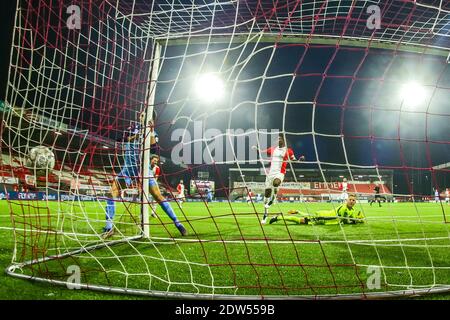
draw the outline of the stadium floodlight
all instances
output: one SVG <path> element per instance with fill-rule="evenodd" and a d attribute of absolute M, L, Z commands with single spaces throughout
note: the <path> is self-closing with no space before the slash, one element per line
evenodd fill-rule
<path fill-rule="evenodd" d="M 425 91 L 424 87 L 416 82 L 410 82 L 402 86 L 401 94 L 402 104 L 402 105 L 407 108 L 413 108 L 418 106 L 424 100 L 425 96 Z"/>
<path fill-rule="evenodd" d="M 198 77 L 195 83 L 195 92 L 197 97 L 201 100 L 206 103 L 213 103 L 219 101 L 223 97 L 224 93 L 224 84 L 222 80 L 217 75 L 210 73 L 206 74 L 203 74 Z"/>

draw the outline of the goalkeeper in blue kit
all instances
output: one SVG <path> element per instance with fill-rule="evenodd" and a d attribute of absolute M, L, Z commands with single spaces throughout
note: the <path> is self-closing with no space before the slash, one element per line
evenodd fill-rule
<path fill-rule="evenodd" d="M 143 134 L 144 114 L 142 114 L 140 124 L 130 130 L 130 135 L 126 139 L 124 150 L 124 165 L 121 171 L 113 181 L 111 190 L 112 198 L 107 199 L 106 210 L 106 224 L 102 232 L 102 237 L 107 238 L 114 234 L 113 219 L 115 215 L 115 202 L 120 200 L 120 187 L 122 180 L 128 188 L 137 180 L 140 170 L 140 151 L 142 146 L 141 135 Z M 152 170 L 150 170 L 149 185 L 149 192 L 160 206 L 173 222 L 183 237 L 188 234 L 184 226 L 180 223 L 169 202 L 162 196 L 158 185 Z M 155 145 L 157 142 L 157 137 L 151 128 L 151 145 Z"/>
<path fill-rule="evenodd" d="M 334 209 L 330 210 L 320 210 L 311 214 L 303 213 L 297 210 L 289 210 L 289 216 L 284 216 L 280 214 L 275 216 L 270 219 L 269 223 L 272 224 L 276 222 L 284 220 L 293 222 L 297 224 L 318 225 L 327 225 L 350 224 L 359 224 L 365 222 L 365 217 L 362 212 L 355 210 L 354 206 L 356 203 L 356 195 L 350 195 L 345 203 Z"/>

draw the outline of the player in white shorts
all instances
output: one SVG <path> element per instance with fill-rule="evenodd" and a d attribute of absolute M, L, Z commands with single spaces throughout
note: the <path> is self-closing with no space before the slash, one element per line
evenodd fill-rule
<path fill-rule="evenodd" d="M 348 198 L 348 186 L 347 179 L 345 178 L 343 178 L 343 181 L 341 185 L 341 192 L 342 190 L 341 197 L 341 201 L 342 203 L 346 203 Z"/>
<path fill-rule="evenodd" d="M 249 190 L 248 188 L 248 193 L 246 199 L 247 204 L 251 204 L 252 203 L 253 193 L 250 188 Z"/>
<path fill-rule="evenodd" d="M 178 194 L 177 196 L 177 200 L 179 204 L 180 208 L 182 208 L 182 204 L 185 196 L 185 188 L 183 180 L 180 180 L 179 184 L 177 186 L 177 190 Z"/>
<path fill-rule="evenodd" d="M 435 189 L 435 201 L 437 204 L 440 200 L 440 194 L 438 190 L 439 189 Z"/>
<path fill-rule="evenodd" d="M 261 223 L 265 224 L 268 216 L 268 212 L 270 207 L 276 200 L 279 187 L 283 181 L 285 176 L 287 163 L 288 160 L 292 161 L 296 160 L 292 149 L 287 147 L 283 134 L 279 134 L 278 142 L 278 146 L 269 148 L 265 150 L 260 150 L 260 152 L 265 152 L 269 157 L 271 155 L 270 168 L 266 175 L 265 185 L 264 204 L 264 215 Z M 299 160 L 303 161 L 305 156 L 301 156 Z"/>
<path fill-rule="evenodd" d="M 445 195 L 445 202 L 448 204 L 450 204 L 450 192 L 448 188 L 446 188 Z"/>

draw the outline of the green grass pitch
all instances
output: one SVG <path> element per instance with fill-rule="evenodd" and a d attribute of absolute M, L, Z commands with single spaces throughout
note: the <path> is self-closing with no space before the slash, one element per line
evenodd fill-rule
<path fill-rule="evenodd" d="M 281 222 L 271 225 L 261 226 L 262 204 L 230 203 L 215 202 L 210 204 L 190 202 L 183 204 L 182 210 L 173 204 L 177 214 L 189 231 L 189 236 L 181 240 L 176 228 L 158 207 L 158 217 L 150 219 L 152 240 L 137 240 L 23 268 L 20 273 L 66 281 L 68 277 L 67 268 L 72 265 L 81 266 L 82 282 L 147 290 L 212 294 L 267 295 L 288 295 L 292 296 L 401 290 L 411 287 L 417 288 L 450 284 L 450 223 L 444 223 L 444 214 L 450 222 L 450 207 L 444 203 L 384 203 L 380 209 L 378 205 L 356 204 L 367 216 L 367 223 L 363 225 L 323 226 L 304 226 Z M 97 234 L 104 224 L 103 202 L 38 202 L 0 201 L 0 266 L 4 269 L 11 263 L 14 241 L 10 211 L 13 211 L 17 243 L 16 260 L 24 261 L 74 250 L 78 248 L 103 242 Z M 3 273 L 0 277 L 0 299 L 135 299 L 140 297 L 81 290 L 70 290 L 64 287 L 12 278 Z M 136 204 L 118 204 L 116 218 L 117 231 L 112 241 L 138 234 L 139 208 Z M 271 214 L 297 209 L 304 211 L 329 209 L 337 205 L 328 203 L 279 203 L 271 207 Z M 379 289 L 367 288 L 368 266 L 381 266 L 381 285 Z M 425 299 L 450 299 L 449 293 L 424 296 Z M 65 231 L 59 235 L 53 231 Z"/>

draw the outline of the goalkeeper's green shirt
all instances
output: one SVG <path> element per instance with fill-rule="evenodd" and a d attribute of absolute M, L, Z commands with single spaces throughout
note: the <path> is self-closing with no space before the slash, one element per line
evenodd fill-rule
<path fill-rule="evenodd" d="M 311 224 L 336 224 L 341 223 L 348 224 L 363 223 L 364 216 L 361 212 L 357 212 L 354 208 L 349 209 L 345 203 L 335 209 L 329 210 L 321 210 L 316 212 L 314 217 L 310 221 Z"/>
<path fill-rule="evenodd" d="M 341 222 L 344 223 L 348 224 L 357 223 L 357 221 L 353 219 L 362 219 L 363 217 L 362 213 L 360 212 L 355 212 L 357 211 L 353 208 L 348 208 L 346 204 L 343 204 L 337 208 L 336 211 L 337 216 L 341 217 Z"/>

